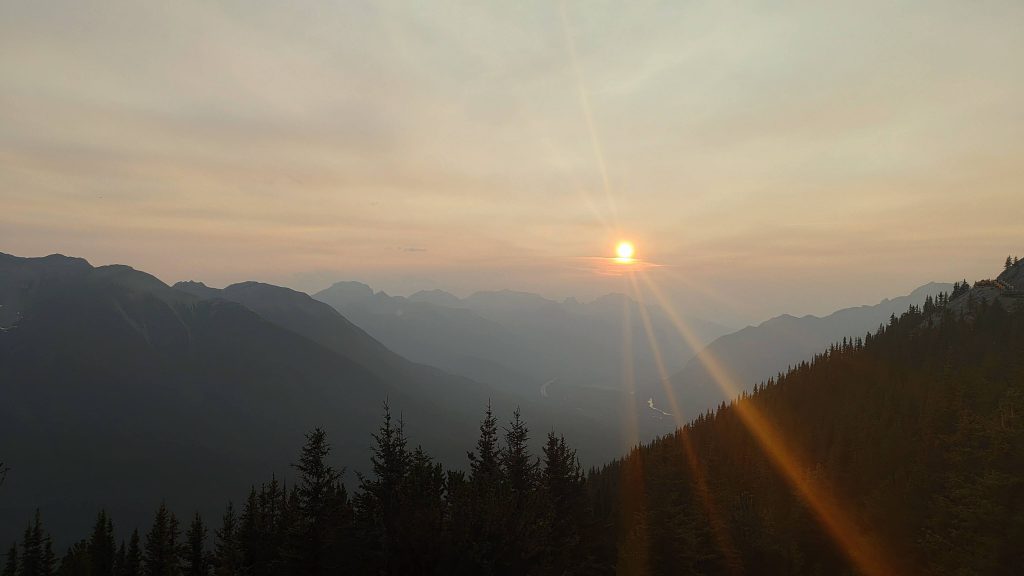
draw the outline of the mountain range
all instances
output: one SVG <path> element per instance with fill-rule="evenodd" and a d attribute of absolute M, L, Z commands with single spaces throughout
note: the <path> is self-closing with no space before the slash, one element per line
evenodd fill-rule
<path fill-rule="evenodd" d="M 340 282 L 312 296 L 327 303 L 391 349 L 408 358 L 528 396 L 540 397 L 566 394 L 577 388 L 620 390 L 625 368 L 624 338 L 631 340 L 630 360 L 636 381 L 656 379 L 658 372 L 641 316 L 641 306 L 646 312 L 669 369 L 679 369 L 695 352 L 677 333 L 668 318 L 658 306 L 646 306 L 623 294 L 610 294 L 584 304 L 570 298 L 560 302 L 535 294 L 508 290 L 475 293 L 463 299 L 439 290 L 418 292 L 408 297 L 392 296 L 357 282 Z M 708 320 L 687 317 L 702 344 L 731 331 L 730 328 Z"/>
<path fill-rule="evenodd" d="M 392 296 L 357 282 L 340 282 L 312 296 L 327 303 L 382 342 L 404 356 L 527 397 L 543 396 L 545 401 L 611 417 L 623 401 L 623 393 L 638 416 L 640 435 L 648 437 L 670 431 L 681 421 L 688 420 L 730 399 L 715 383 L 698 354 L 677 331 L 666 313 L 657 306 L 645 306 L 682 416 L 673 414 L 640 313 L 641 304 L 626 296 L 613 294 L 588 303 L 552 301 L 535 294 L 509 291 L 479 292 L 464 299 L 440 290 L 416 293 L 408 297 Z M 733 381 L 744 391 L 845 338 L 861 336 L 912 305 L 922 305 L 927 296 L 950 291 L 952 284 L 931 282 L 903 295 L 874 304 L 843 309 L 823 317 L 781 315 L 731 333 L 725 326 L 693 316 L 683 317 L 699 343 L 708 345 L 698 351 L 713 354 L 728 370 Z M 624 390 L 625 357 L 623 353 L 623 320 L 627 320 L 634 391 Z"/>
<path fill-rule="evenodd" d="M 250 479 L 288 461 L 304 433 L 319 425 L 334 437 L 335 458 L 344 462 L 366 462 L 372 433 L 387 400 L 417 440 L 444 462 L 462 461 L 464 438 L 473 437 L 489 402 L 504 419 L 519 405 L 539 430 L 556 429 L 579 442 L 583 457 L 596 460 L 621 449 L 617 430 L 582 415 L 524 401 L 479 383 L 403 359 L 380 344 L 329 307 L 295 291 L 251 282 L 215 292 L 194 284 L 170 287 L 151 275 L 122 265 L 94 267 L 84 260 L 57 255 L 32 259 L 0 254 L 0 293 L 3 297 L 0 351 L 0 453 L 10 469 L 0 502 L 0 517 L 24 519 L 38 506 L 54 511 L 55 517 L 70 519 L 102 506 L 133 523 L 154 498 L 187 499 L 208 512 Z M 12 538 L 16 526 L 5 523 L 0 538 Z M 275 468 L 285 478 L 289 470 Z"/>
<path fill-rule="evenodd" d="M 280 468 L 307 430 L 322 425 L 331 435 L 339 462 L 366 462 L 370 437 L 386 400 L 404 419 L 410 433 L 444 464 L 462 463 L 467 438 L 473 438 L 488 402 L 503 419 L 518 405 L 540 439 L 550 429 L 566 434 L 586 464 L 609 460 L 636 442 L 674 430 L 680 415 L 669 415 L 641 313 L 646 312 L 680 395 L 696 415 L 717 405 L 723 397 L 692 368 L 694 351 L 676 333 L 663 310 L 614 294 L 589 302 L 555 301 L 519 291 L 480 292 L 464 299 L 438 290 L 394 297 L 354 282 L 339 283 L 313 296 L 260 282 L 243 282 L 220 289 L 192 281 L 169 286 L 150 274 L 120 265 L 94 267 L 82 259 L 57 255 L 27 259 L 0 253 L 0 398 L 0 454 L 11 469 L 0 502 L 0 516 L 26 518 L 37 505 L 52 511 L 54 517 L 82 520 L 101 505 L 131 523 L 139 517 L 139 503 L 165 497 L 207 506 L 219 505 L 244 482 L 274 469 L 286 478 L 289 470 Z M 902 298 L 821 317 L 780 317 L 733 334 L 716 323 L 688 317 L 702 341 L 736 372 L 738 381 L 748 386 L 848 335 L 858 335 L 944 285 L 932 284 Z M 631 342 L 634 391 L 622 384 L 628 363 L 623 341 Z M 0 539 L 21 525 L 0 527 Z"/>

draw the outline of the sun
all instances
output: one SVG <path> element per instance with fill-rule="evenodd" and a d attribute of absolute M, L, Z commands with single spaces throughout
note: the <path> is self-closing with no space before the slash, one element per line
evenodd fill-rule
<path fill-rule="evenodd" d="M 635 250 L 633 245 L 629 242 L 620 242 L 616 248 L 616 253 L 619 258 L 626 259 L 630 259 L 634 256 Z"/>
<path fill-rule="evenodd" d="M 634 245 L 631 242 L 623 241 L 616 246 L 616 260 L 621 263 L 628 263 L 632 261 L 635 253 Z"/>

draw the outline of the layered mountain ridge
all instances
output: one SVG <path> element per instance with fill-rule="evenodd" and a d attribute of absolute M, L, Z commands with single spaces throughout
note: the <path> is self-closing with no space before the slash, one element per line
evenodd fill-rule
<path fill-rule="evenodd" d="M 708 345 L 702 353 L 712 357 L 726 370 L 731 381 L 742 390 L 749 391 L 755 385 L 822 351 L 831 344 L 846 338 L 863 337 L 865 333 L 876 329 L 893 315 L 902 313 L 912 305 L 921 306 L 928 297 L 952 290 L 953 284 L 931 282 L 917 288 L 907 295 L 883 300 L 877 304 L 846 308 L 822 317 L 810 315 L 800 317 L 784 314 L 720 337 Z M 702 358 L 694 357 L 680 370 L 672 375 L 670 383 L 687 420 L 731 398 L 724 392 Z M 650 394 L 661 404 L 667 402 L 663 386 L 659 383 L 649 383 Z"/>
<path fill-rule="evenodd" d="M 274 470 L 286 478 L 294 447 L 311 428 L 321 426 L 332 435 L 338 462 L 366 462 L 371 437 L 386 400 L 404 420 L 407 431 L 443 462 L 462 463 L 464 438 L 474 435 L 489 401 L 505 417 L 519 404 L 539 429 L 557 429 L 580 444 L 582 456 L 594 462 L 621 449 L 615 429 L 597 425 L 582 415 L 526 402 L 465 378 L 404 360 L 325 305 L 292 290 L 249 282 L 216 293 L 195 284 L 172 288 L 151 275 L 123 266 L 93 267 L 83 260 L 54 256 L 38 259 L 0 256 L 0 286 L 5 322 L 0 335 L 0 452 L 10 470 L 0 500 L 0 517 L 13 519 L 0 527 L 0 538 L 10 539 L 37 506 L 53 511 L 54 518 L 85 519 L 74 511 L 104 507 L 129 524 L 140 520 L 154 500 L 190 501 L 210 514 L 245 481 Z M 82 527 L 54 525 L 55 533 Z"/>

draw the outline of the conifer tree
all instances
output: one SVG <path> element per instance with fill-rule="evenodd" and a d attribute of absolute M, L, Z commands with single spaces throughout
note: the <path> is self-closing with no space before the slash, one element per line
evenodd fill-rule
<path fill-rule="evenodd" d="M 186 533 L 185 544 L 182 553 L 185 576 L 207 576 L 210 571 L 210 560 L 205 549 L 207 530 L 198 511 L 194 516 Z"/>
<path fill-rule="evenodd" d="M 90 560 L 91 576 L 110 576 L 114 575 L 115 546 L 112 521 L 105 511 L 101 511 L 98 516 L 90 539 L 87 546 L 88 555 Z"/>
<path fill-rule="evenodd" d="M 545 572 L 562 574 L 573 573 L 575 568 L 584 565 L 581 550 L 581 529 L 584 523 L 585 502 L 584 479 L 575 451 L 567 446 L 564 438 L 551 432 L 548 436 L 544 448 L 544 462 L 541 478 L 546 516 L 545 552 L 544 556 Z"/>
<path fill-rule="evenodd" d="M 43 539 L 43 549 L 40 576 L 50 576 L 54 574 L 57 564 L 57 558 L 53 548 L 52 538 L 47 533 Z"/>
<path fill-rule="evenodd" d="M 214 572 L 216 576 L 240 576 L 242 572 L 242 553 L 239 546 L 237 530 L 237 523 L 234 512 L 233 504 L 229 502 L 226 510 L 222 518 L 221 528 L 216 532 L 215 555 L 215 567 Z"/>
<path fill-rule="evenodd" d="M 404 564 L 399 568 L 404 568 L 406 573 L 410 571 L 421 573 L 435 572 L 444 558 L 444 551 L 449 545 L 445 524 L 448 517 L 447 505 L 445 501 L 446 487 L 444 468 L 433 460 L 420 446 L 410 454 L 408 475 L 402 489 L 401 501 L 403 505 L 399 530 L 399 537 Z"/>
<path fill-rule="evenodd" d="M 89 550 L 89 543 L 85 540 L 81 540 L 70 547 L 66 552 L 60 563 L 57 573 L 60 576 L 68 576 L 91 575 L 91 560 Z"/>
<path fill-rule="evenodd" d="M 377 432 L 372 435 L 375 444 L 372 449 L 371 462 L 373 477 L 360 477 L 360 493 L 356 503 L 360 526 L 370 546 L 371 563 L 381 566 L 385 573 L 393 573 L 398 560 L 398 550 L 401 546 L 399 531 L 400 515 L 403 507 L 402 496 L 409 470 L 410 460 L 402 423 L 393 426 L 389 405 L 385 400 L 383 421 Z"/>
<path fill-rule="evenodd" d="M 55 574 L 57 561 L 52 546 L 52 541 L 48 533 L 43 529 L 40 512 L 37 508 L 33 522 L 24 532 L 19 576 L 51 576 Z"/>
<path fill-rule="evenodd" d="M 259 506 L 259 497 L 255 486 L 251 486 L 241 515 L 237 538 L 243 559 L 242 564 L 249 572 L 261 571 L 261 557 L 263 553 L 261 542 L 262 538 L 262 521 Z"/>
<path fill-rule="evenodd" d="M 500 570 L 501 559 L 505 557 L 506 536 L 504 532 L 504 504 L 502 500 L 503 479 L 500 463 L 500 449 L 498 442 L 497 422 L 489 401 L 481 425 L 475 451 L 467 454 L 470 461 L 470 471 L 465 491 L 456 503 L 457 510 L 453 512 L 456 544 L 463 552 L 463 561 L 467 563 L 465 570 L 480 573 L 492 573 Z"/>
<path fill-rule="evenodd" d="M 299 462 L 292 465 L 300 474 L 297 490 L 296 517 L 288 548 L 288 559 L 294 571 L 312 576 L 334 572 L 333 543 L 330 538 L 334 527 L 330 524 L 337 504 L 338 489 L 342 472 L 334 470 L 326 460 L 331 450 L 325 432 L 320 428 L 316 428 L 306 436 L 306 442 L 301 451 Z"/>
<path fill-rule="evenodd" d="M 143 572 L 142 559 L 142 551 L 140 545 L 140 537 L 137 529 L 133 531 L 128 546 L 124 560 L 119 567 L 118 572 L 118 576 L 142 576 Z"/>
<path fill-rule="evenodd" d="M 528 439 L 529 441 L 528 429 L 521 417 L 520 409 L 516 408 L 509 426 L 505 431 L 505 446 L 501 453 L 501 466 L 514 501 L 522 502 L 535 486 L 539 462 L 529 454 Z"/>
<path fill-rule="evenodd" d="M 42 555 L 42 546 L 37 535 L 33 529 L 33 525 L 31 523 L 23 533 L 21 548 L 22 550 L 20 571 L 18 576 L 26 576 L 39 574 Z M 39 520 L 39 511 L 37 508 L 36 513 L 36 519 Z"/>
<path fill-rule="evenodd" d="M 528 430 L 518 407 L 505 431 L 505 445 L 501 451 L 500 461 L 507 494 L 503 494 L 502 503 L 505 510 L 502 514 L 504 536 L 507 543 L 506 557 L 503 563 L 510 570 L 516 573 L 526 573 L 532 570 L 541 543 L 539 502 L 537 492 L 539 461 L 529 453 L 528 441 L 529 437 Z"/>
<path fill-rule="evenodd" d="M 127 551 L 125 542 L 122 538 L 122 541 L 115 556 L 114 565 L 114 574 L 117 576 L 121 576 L 124 568 L 127 562 Z"/>
<path fill-rule="evenodd" d="M 475 452 L 468 453 L 471 468 L 470 481 L 479 491 L 493 492 L 497 490 L 501 475 L 499 464 L 499 451 L 497 429 L 497 421 L 493 414 L 490 402 L 488 402 L 485 417 L 480 426 L 480 435 L 478 439 Z"/>
<path fill-rule="evenodd" d="M 1006 258 L 1004 265 L 1004 269 L 1009 269 L 1013 264 L 1012 256 L 1008 255 Z"/>
<path fill-rule="evenodd" d="M 143 557 L 144 572 L 146 576 L 176 576 L 180 574 L 178 558 L 178 541 L 179 531 L 178 522 L 174 515 L 167 510 L 166 505 L 162 503 L 158 510 L 151 528 L 147 535 Z"/>
<path fill-rule="evenodd" d="M 2 571 L 2 576 L 17 576 L 18 572 L 18 552 L 17 545 L 13 543 L 7 553 L 3 573 Z"/>
<path fill-rule="evenodd" d="M 285 543 L 290 520 L 287 516 L 287 510 L 285 492 L 275 476 L 269 483 L 261 486 L 258 498 L 260 525 L 259 544 L 262 550 L 262 554 L 258 555 L 261 566 L 257 576 L 263 573 L 272 574 L 280 570 L 281 551 Z"/>

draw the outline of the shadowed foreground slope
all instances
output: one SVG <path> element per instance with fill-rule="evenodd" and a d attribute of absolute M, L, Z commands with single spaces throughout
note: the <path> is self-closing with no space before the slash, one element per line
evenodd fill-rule
<path fill-rule="evenodd" d="M 964 287 L 951 302 L 945 295 L 890 320 L 883 331 L 835 346 L 729 406 L 701 417 L 675 434 L 646 445 L 588 479 L 598 517 L 608 527 L 601 550 L 610 551 L 606 561 L 628 559 L 652 573 L 842 574 L 855 572 L 786 475 L 782 473 L 741 417 L 740 408 L 761 414 L 784 441 L 805 480 L 838 503 L 843 517 L 887 564 L 906 574 L 1008 574 L 1024 572 L 1020 543 L 1024 541 L 1024 307 L 1019 299 L 986 297 L 987 283 L 968 290 Z M 687 443 L 696 452 L 697 474 L 686 456 Z"/>

